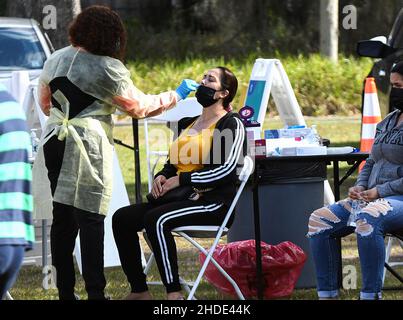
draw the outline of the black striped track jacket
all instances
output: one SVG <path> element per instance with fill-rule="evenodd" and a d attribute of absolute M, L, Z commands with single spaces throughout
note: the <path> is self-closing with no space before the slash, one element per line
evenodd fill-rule
<path fill-rule="evenodd" d="M 246 155 L 247 149 L 246 135 L 244 126 L 237 113 L 230 112 L 219 120 L 215 128 L 213 139 L 208 159 L 204 165 L 203 169 L 187 173 L 180 173 L 179 178 L 181 186 L 189 185 L 198 190 L 204 192 L 203 196 L 206 201 L 218 202 L 230 205 L 236 193 L 239 170 L 241 170 L 243 164 L 243 160 Z M 183 118 L 176 124 L 171 124 L 171 128 L 174 132 L 176 137 L 180 133 L 195 121 L 197 117 L 192 118 Z M 177 169 L 168 159 L 163 168 L 155 177 L 162 175 L 168 179 L 177 175 Z"/>

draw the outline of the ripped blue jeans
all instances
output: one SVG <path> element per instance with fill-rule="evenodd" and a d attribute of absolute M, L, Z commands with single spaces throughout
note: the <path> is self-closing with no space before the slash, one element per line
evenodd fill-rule
<path fill-rule="evenodd" d="M 361 300 L 367 300 L 382 299 L 383 274 L 385 258 L 384 234 L 403 229 L 403 195 L 389 197 L 372 202 L 361 207 L 355 215 L 356 226 L 355 231 L 357 235 L 358 250 L 361 264 L 362 279 Z M 353 233 L 355 229 L 348 225 L 353 209 L 357 203 L 349 198 L 331 206 L 319 209 L 312 214 L 310 219 L 308 236 L 316 270 L 318 298 L 338 298 L 338 277 L 340 250 L 338 239 Z"/>

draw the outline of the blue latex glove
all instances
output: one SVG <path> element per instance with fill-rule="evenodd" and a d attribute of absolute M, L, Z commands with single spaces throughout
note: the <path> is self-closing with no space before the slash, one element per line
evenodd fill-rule
<path fill-rule="evenodd" d="M 197 89 L 200 85 L 195 81 L 190 79 L 186 79 L 184 80 L 183 80 L 179 87 L 176 89 L 176 93 L 180 96 L 181 99 L 186 99 L 189 94 L 193 91 L 196 91 Z"/>

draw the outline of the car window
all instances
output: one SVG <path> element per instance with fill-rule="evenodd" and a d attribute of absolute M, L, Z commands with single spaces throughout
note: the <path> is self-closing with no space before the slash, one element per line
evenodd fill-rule
<path fill-rule="evenodd" d="M 46 58 L 45 53 L 33 28 L 0 28 L 0 70 L 10 70 L 33 69 L 42 69 Z"/>

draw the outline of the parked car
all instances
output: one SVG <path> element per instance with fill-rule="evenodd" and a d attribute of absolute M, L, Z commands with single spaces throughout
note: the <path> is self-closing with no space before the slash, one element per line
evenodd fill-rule
<path fill-rule="evenodd" d="M 376 79 L 381 106 L 383 116 L 392 111 L 389 107 L 390 79 L 390 71 L 394 64 L 403 60 L 403 8 L 399 13 L 395 21 L 394 25 L 388 38 L 385 36 L 380 36 L 370 40 L 358 42 L 357 51 L 360 56 L 376 58 L 377 59 L 369 75 Z"/>
<path fill-rule="evenodd" d="M 45 62 L 53 50 L 53 48 L 46 33 L 42 32 L 38 23 L 32 19 L 14 18 L 0 17 L 0 82 L 8 80 L 11 76 L 11 71 L 22 70 L 28 70 L 31 81 L 39 76 Z"/>

